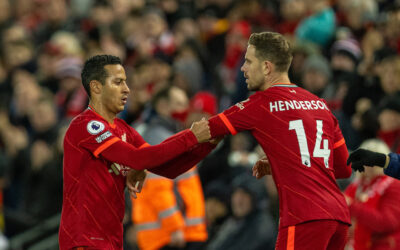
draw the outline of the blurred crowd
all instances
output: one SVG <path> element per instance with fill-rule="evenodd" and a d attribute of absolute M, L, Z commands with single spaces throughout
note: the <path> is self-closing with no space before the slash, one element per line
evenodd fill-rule
<path fill-rule="evenodd" d="M 384 142 L 392 152 L 400 153 L 400 0 L 143 0 L 0 0 L 0 174 L 1 230 L 9 238 L 60 212 L 62 199 L 62 139 L 70 120 L 87 107 L 88 100 L 80 80 L 82 65 L 88 57 L 98 54 L 110 54 L 118 56 L 123 60 L 131 93 L 128 104 L 119 117 L 137 128 L 150 123 L 155 114 L 153 96 L 170 85 L 180 90 L 180 96 L 172 99 L 168 105 L 162 105 L 160 109 L 170 107 L 169 114 L 184 128 L 193 121 L 214 114 L 249 97 L 244 77 L 240 69 L 251 32 L 276 31 L 288 37 L 292 44 L 294 57 L 290 72 L 290 81 L 325 99 L 338 119 L 349 149 L 354 150 L 365 140 L 375 138 Z M 253 165 L 260 155 L 260 149 L 249 134 L 244 133 L 223 141 L 214 152 L 201 163 L 198 169 L 206 201 L 206 215 L 210 249 L 250 249 L 249 242 L 262 239 L 266 243 L 260 247 L 273 246 L 278 220 L 277 195 L 271 178 L 267 177 L 255 184 L 256 179 L 248 179 Z M 247 202 L 250 208 L 244 214 L 236 211 Z M 128 236 L 127 248 L 135 245 L 134 236 Z M 265 233 L 261 237 L 256 229 L 261 221 Z M 247 232 L 246 240 L 241 241 L 239 236 Z M 248 195 L 249 199 L 236 197 Z"/>

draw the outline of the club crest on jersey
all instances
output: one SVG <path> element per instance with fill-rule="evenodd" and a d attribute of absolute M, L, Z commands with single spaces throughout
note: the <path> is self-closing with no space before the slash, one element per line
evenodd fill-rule
<path fill-rule="evenodd" d="M 103 123 L 98 121 L 92 120 L 87 125 L 87 130 L 90 134 L 94 135 L 98 134 L 104 130 L 105 126 Z"/>

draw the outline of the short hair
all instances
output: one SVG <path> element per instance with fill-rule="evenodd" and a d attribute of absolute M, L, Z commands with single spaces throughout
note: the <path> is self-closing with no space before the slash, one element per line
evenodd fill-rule
<path fill-rule="evenodd" d="M 88 59 L 85 63 L 81 74 L 82 82 L 83 85 L 89 97 L 91 97 L 90 92 L 90 83 L 92 80 L 96 80 L 100 82 L 100 83 L 104 85 L 105 83 L 105 79 L 108 77 L 107 72 L 104 67 L 107 65 L 114 65 L 118 64 L 122 65 L 121 59 L 119 57 L 110 55 L 97 55 Z"/>
<path fill-rule="evenodd" d="M 276 70 L 280 72 L 288 72 L 293 57 L 292 54 L 292 49 L 289 42 L 281 34 L 274 32 L 262 32 L 260 33 L 254 33 L 250 36 L 248 44 L 254 46 L 255 50 L 256 57 L 260 60 L 267 60 L 271 62 L 276 66 Z"/>

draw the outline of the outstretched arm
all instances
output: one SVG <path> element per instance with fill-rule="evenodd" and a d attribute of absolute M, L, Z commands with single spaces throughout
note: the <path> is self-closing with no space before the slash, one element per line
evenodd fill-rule
<path fill-rule="evenodd" d="M 216 144 L 210 143 L 201 143 L 203 144 L 196 145 L 193 149 L 189 151 L 184 153 L 168 162 L 161 165 L 155 168 L 150 169 L 150 171 L 158 175 L 173 179 L 189 170 L 201 161 L 205 157 L 215 148 Z"/>
<path fill-rule="evenodd" d="M 141 148 L 137 148 L 116 138 L 116 140 L 110 145 L 100 152 L 101 157 L 108 161 L 124 165 L 137 170 L 150 169 L 161 165 L 169 161 L 183 153 L 188 151 L 198 143 L 208 141 L 210 138 L 210 133 L 208 125 L 208 121 L 195 122 L 190 130 L 185 130 L 173 136 L 161 143 L 157 145 Z"/>
<path fill-rule="evenodd" d="M 363 149 L 358 149 L 353 152 L 350 155 L 347 161 L 347 164 L 352 164 L 351 166 L 354 170 L 362 172 L 364 171 L 364 166 L 370 167 L 377 166 L 384 168 L 388 166 L 390 160 L 389 156 L 386 155 L 382 153 L 374 152 L 369 150 Z"/>
<path fill-rule="evenodd" d="M 392 153 L 390 153 L 386 159 L 386 163 L 384 167 L 384 173 L 389 176 L 393 177 L 397 179 L 400 179 L 400 154 Z"/>

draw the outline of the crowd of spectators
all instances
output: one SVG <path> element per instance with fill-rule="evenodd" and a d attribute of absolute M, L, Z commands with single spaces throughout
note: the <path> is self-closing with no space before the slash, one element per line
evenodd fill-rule
<path fill-rule="evenodd" d="M 9 238 L 60 212 L 62 199 L 62 139 L 70 120 L 87 107 L 88 99 L 80 81 L 80 73 L 83 63 L 88 57 L 98 54 L 114 54 L 123 60 L 131 93 L 127 106 L 120 116 L 130 124 L 146 123 L 153 114 L 149 105 L 154 94 L 169 84 L 185 91 L 190 99 L 200 91 L 206 91 L 212 96 L 199 101 L 200 110 L 213 108 L 218 111 L 247 98 L 248 94 L 243 74 L 240 69 L 251 32 L 276 31 L 286 35 L 292 43 L 294 56 L 290 72 L 291 81 L 324 99 L 337 117 L 349 150 L 355 150 L 365 139 L 378 138 L 385 142 L 391 151 L 400 153 L 400 1 L 394 0 L 141 0 L 0 0 L 0 147 L 1 231 Z M 237 178 L 250 174 L 252 165 L 258 157 L 259 150 L 251 137 L 244 133 L 236 137 L 227 139 L 198 167 L 206 198 L 206 206 L 214 208 L 207 215 L 210 231 L 210 249 L 219 249 L 230 236 L 218 234 L 222 230 L 238 234 L 240 227 L 229 227 L 238 219 L 232 207 L 240 189 Z M 252 205 L 265 219 L 277 222 L 277 196 L 270 178 L 265 178 L 257 192 L 264 193 L 264 199 L 253 199 Z M 177 119 L 182 121 L 196 113 L 183 112 L 175 114 Z M 274 229 L 266 227 L 265 231 L 275 235 Z M 233 190 L 232 203 L 229 195 Z M 255 195 L 253 190 L 245 192 Z"/>

